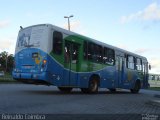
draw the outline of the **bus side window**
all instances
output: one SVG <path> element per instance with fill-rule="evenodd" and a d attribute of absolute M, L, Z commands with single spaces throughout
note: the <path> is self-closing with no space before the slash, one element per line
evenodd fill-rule
<path fill-rule="evenodd" d="M 97 58 L 99 63 L 103 62 L 102 61 L 103 53 L 103 47 L 99 45 L 98 46 L 98 58 Z"/>
<path fill-rule="evenodd" d="M 142 60 L 140 58 L 136 58 L 136 70 L 141 71 L 142 71 Z"/>
<path fill-rule="evenodd" d="M 135 61 L 133 56 L 128 55 L 127 58 L 127 67 L 130 69 L 135 69 Z"/>
<path fill-rule="evenodd" d="M 94 62 L 101 63 L 102 61 L 102 46 L 98 45 L 95 44 L 94 49 Z"/>
<path fill-rule="evenodd" d="M 94 44 L 90 42 L 88 44 L 88 60 L 91 60 L 92 62 L 93 58 L 93 55 L 94 51 L 93 53 L 94 49 Z"/>
<path fill-rule="evenodd" d="M 107 55 L 107 48 L 104 47 L 104 50 L 103 61 L 105 65 L 107 62 L 107 58 L 108 60 Z"/>
<path fill-rule="evenodd" d="M 104 64 L 107 64 L 114 65 L 115 59 L 114 54 L 114 50 L 108 48 L 104 48 L 104 54 L 103 58 Z"/>
<path fill-rule="evenodd" d="M 93 61 L 91 62 L 101 63 L 102 61 L 103 51 L 103 47 L 94 43 L 90 42 L 88 44 L 88 54 L 87 51 L 87 42 L 84 42 L 84 59 L 87 59 L 88 56 L 88 60 Z M 87 57 L 86 55 L 87 53 Z"/>
<path fill-rule="evenodd" d="M 86 41 L 84 41 L 84 49 L 83 47 L 84 53 L 84 59 L 87 60 L 88 60 L 88 45 Z"/>
<path fill-rule="evenodd" d="M 55 31 L 53 33 L 53 50 L 52 50 L 54 53 L 58 55 L 62 54 L 62 44 L 63 36 L 61 32 Z"/>
<path fill-rule="evenodd" d="M 108 60 L 110 64 L 110 65 L 114 65 L 115 61 L 115 55 L 114 50 L 110 49 L 108 51 L 108 57 L 109 59 Z"/>

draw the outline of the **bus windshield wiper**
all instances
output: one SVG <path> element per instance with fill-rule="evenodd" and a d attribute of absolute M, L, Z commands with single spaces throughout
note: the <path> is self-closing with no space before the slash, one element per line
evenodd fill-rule
<path fill-rule="evenodd" d="M 28 45 L 26 45 L 24 46 L 29 48 L 30 47 L 34 47 L 34 45 L 32 44 Z"/>

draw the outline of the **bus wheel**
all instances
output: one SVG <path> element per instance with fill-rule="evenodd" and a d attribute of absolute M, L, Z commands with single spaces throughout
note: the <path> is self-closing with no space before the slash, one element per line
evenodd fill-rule
<path fill-rule="evenodd" d="M 112 88 L 108 90 L 111 92 L 116 92 L 116 89 Z"/>
<path fill-rule="evenodd" d="M 71 92 L 73 88 L 69 87 L 58 87 L 58 89 L 62 92 Z"/>
<path fill-rule="evenodd" d="M 88 90 L 89 88 L 89 93 L 97 93 L 98 91 L 98 81 L 97 77 L 93 77 L 94 78 L 89 81 L 89 87 Z"/>
<path fill-rule="evenodd" d="M 84 93 L 89 93 L 89 92 L 88 88 L 81 88 L 81 91 Z"/>
<path fill-rule="evenodd" d="M 133 89 L 130 89 L 131 93 L 139 93 L 139 91 L 141 86 L 140 81 L 136 81 L 136 82 Z"/>
<path fill-rule="evenodd" d="M 81 91 L 84 93 L 97 93 L 98 91 L 98 80 L 96 78 L 98 77 L 94 77 L 89 81 L 89 85 L 88 88 L 81 88 Z"/>

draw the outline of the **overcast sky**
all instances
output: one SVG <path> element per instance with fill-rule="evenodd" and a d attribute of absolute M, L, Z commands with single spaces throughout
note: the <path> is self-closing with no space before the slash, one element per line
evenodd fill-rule
<path fill-rule="evenodd" d="M 147 57 L 149 62 L 152 66 L 151 73 L 160 73 L 160 25 L 160 0 L 0 0 L 0 52 L 4 51 L 14 54 L 15 45 L 19 29 L 19 25 L 25 27 L 36 24 L 47 23 L 53 24 L 60 27 L 65 28 L 67 27 L 67 20 L 63 18 L 66 15 L 74 15 L 74 17 L 70 19 L 71 21 L 71 30 L 75 32 L 79 33 L 97 40 L 110 44 L 146 57 Z"/>

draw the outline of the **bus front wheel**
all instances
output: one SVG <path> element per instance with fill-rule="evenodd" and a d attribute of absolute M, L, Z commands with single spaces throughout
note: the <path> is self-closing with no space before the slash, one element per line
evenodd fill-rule
<path fill-rule="evenodd" d="M 136 81 L 136 82 L 133 89 L 130 89 L 131 93 L 139 93 L 139 91 L 141 87 L 140 81 Z"/>
<path fill-rule="evenodd" d="M 73 88 L 67 87 L 58 87 L 58 89 L 62 92 L 71 92 Z"/>

